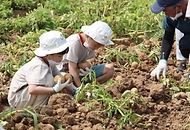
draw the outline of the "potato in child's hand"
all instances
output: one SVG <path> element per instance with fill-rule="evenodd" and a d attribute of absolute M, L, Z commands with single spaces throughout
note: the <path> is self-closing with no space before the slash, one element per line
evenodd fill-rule
<path fill-rule="evenodd" d="M 69 83 L 73 82 L 72 81 L 72 77 L 71 74 L 67 73 L 64 75 L 65 80 L 66 82 L 69 78 L 70 79 Z"/>
<path fill-rule="evenodd" d="M 91 64 L 87 61 L 82 61 L 78 63 L 79 70 L 80 69 L 86 70 L 86 66 L 87 67 L 90 69 L 91 68 Z"/>
<path fill-rule="evenodd" d="M 66 81 L 64 76 L 62 75 L 56 75 L 54 78 L 54 82 L 57 83 L 58 83 L 58 79 L 61 78 L 61 83 L 64 83 Z"/>

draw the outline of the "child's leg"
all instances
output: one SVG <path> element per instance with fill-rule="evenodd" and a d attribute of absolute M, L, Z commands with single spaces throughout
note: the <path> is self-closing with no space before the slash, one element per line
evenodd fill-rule
<path fill-rule="evenodd" d="M 113 77 L 115 70 L 114 72 L 114 68 L 112 64 L 98 64 L 100 65 L 93 66 L 92 69 L 93 70 L 95 71 L 97 80 L 99 83 L 103 83 L 107 81 L 111 78 Z M 80 76 L 81 81 L 82 83 L 82 80 L 83 76 Z M 88 81 L 86 83 L 90 82 L 90 79 L 88 79 Z"/>
<path fill-rule="evenodd" d="M 28 93 L 28 86 L 24 88 L 23 89 L 16 93 L 16 98 L 15 105 L 13 107 L 19 108 L 23 108 L 29 106 L 44 105 L 46 105 L 50 96 L 49 94 L 47 95 L 32 95 Z"/>
<path fill-rule="evenodd" d="M 113 77 L 115 70 L 114 72 L 114 68 L 112 64 L 100 64 L 102 65 L 98 65 L 93 68 L 94 70 L 95 68 L 97 80 L 99 83 L 103 83 L 107 81 L 111 78 Z"/>

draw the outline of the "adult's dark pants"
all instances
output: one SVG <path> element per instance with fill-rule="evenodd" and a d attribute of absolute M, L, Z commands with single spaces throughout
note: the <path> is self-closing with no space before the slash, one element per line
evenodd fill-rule
<path fill-rule="evenodd" d="M 184 34 L 184 36 L 180 39 L 179 44 L 179 48 L 182 54 L 185 58 L 189 58 L 190 50 L 190 34 Z"/>

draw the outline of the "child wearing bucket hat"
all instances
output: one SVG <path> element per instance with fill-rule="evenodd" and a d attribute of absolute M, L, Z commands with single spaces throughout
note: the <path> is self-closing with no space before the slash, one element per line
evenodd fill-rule
<path fill-rule="evenodd" d="M 82 61 L 90 59 L 95 57 L 95 50 L 96 50 L 105 45 L 114 45 L 114 43 L 110 40 L 112 33 L 112 31 L 108 24 L 104 22 L 100 21 L 95 22 L 89 26 L 82 26 L 81 30 L 83 31 L 81 33 L 75 34 L 72 35 L 67 38 L 67 41 L 70 45 L 68 55 L 67 53 L 66 58 L 68 61 L 68 68 L 69 72 L 74 78 L 74 82 L 75 86 L 79 87 L 81 84 L 81 80 L 89 71 L 93 70 L 96 72 L 96 76 L 97 80 L 99 83 L 103 83 L 113 77 L 114 73 L 114 68 L 112 64 L 101 64 L 93 66 L 90 68 L 87 67 L 85 70 L 80 69 L 80 73 L 77 72 L 78 67 L 77 64 Z"/>
<path fill-rule="evenodd" d="M 189 58 L 190 50 L 190 20 L 187 14 L 189 14 L 188 13 L 190 9 L 186 8 L 189 3 L 189 1 L 187 0 L 156 0 L 156 1 L 150 8 L 153 13 L 157 14 L 163 11 L 165 15 L 164 16 L 162 26 L 165 31 L 163 36 L 161 49 L 160 60 L 158 64 L 154 70 L 152 71 L 150 75 L 152 76 L 156 76 L 157 79 L 160 79 L 159 78 L 161 71 L 164 78 L 166 76 L 167 66 L 167 61 L 169 57 L 170 53 L 172 49 L 172 46 L 174 42 L 174 36 L 176 28 L 179 32 L 184 34 L 177 34 L 176 40 L 178 40 L 177 42 L 179 45 L 179 50 L 175 53 L 179 54 L 179 52 L 181 53 L 183 57 L 182 58 L 183 62 L 181 64 L 181 69 L 177 69 L 179 70 L 187 68 L 186 67 L 186 63 L 185 58 L 187 59 Z"/>
<path fill-rule="evenodd" d="M 9 105 L 12 107 L 19 108 L 28 107 L 26 106 L 46 105 L 51 94 L 56 93 L 60 91 L 64 88 L 71 92 L 76 90 L 76 89 L 72 83 L 68 83 L 70 82 L 69 78 L 65 83 L 62 84 L 60 79 L 59 78 L 57 83 L 54 82 L 54 76 L 61 74 L 59 70 L 57 69 L 56 65 L 58 65 L 62 60 L 63 55 L 67 53 L 69 48 L 68 49 L 68 44 L 66 44 L 66 40 L 61 33 L 62 32 L 54 31 L 50 31 L 42 34 L 39 39 L 40 45 L 41 46 L 34 51 L 34 52 L 36 56 L 30 61 L 20 68 L 15 74 L 11 82 L 9 91 L 8 95 L 8 99 Z"/>

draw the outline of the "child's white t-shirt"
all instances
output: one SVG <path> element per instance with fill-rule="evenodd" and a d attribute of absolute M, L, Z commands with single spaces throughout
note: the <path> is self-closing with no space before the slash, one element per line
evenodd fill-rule
<path fill-rule="evenodd" d="M 44 62 L 42 58 L 35 56 L 31 61 L 27 63 L 18 70 L 13 77 L 12 81 L 11 82 L 8 96 L 8 100 L 10 104 L 14 103 L 16 99 L 15 98 L 15 93 L 20 90 L 23 86 L 27 86 L 31 84 L 37 85 L 41 85 L 46 87 L 48 86 L 45 86 L 47 83 L 48 82 L 50 86 L 48 87 L 53 87 L 51 86 L 55 85 L 55 84 L 53 80 L 55 75 L 60 74 L 59 70 L 55 67 L 51 67 L 51 68 Z M 50 78 L 48 77 L 47 79 L 47 75 L 52 75 L 52 77 Z"/>
<path fill-rule="evenodd" d="M 75 63 L 78 63 L 84 60 L 87 60 L 95 57 L 95 52 L 94 50 L 90 50 L 82 45 L 82 43 L 78 34 L 74 34 L 70 36 L 66 39 L 68 44 L 70 44 L 69 49 L 69 51 L 66 57 L 66 59 Z"/>
<path fill-rule="evenodd" d="M 69 52 L 63 56 L 63 60 L 62 64 L 58 65 L 57 64 L 57 68 L 61 71 L 65 72 L 69 72 L 68 67 L 68 61 L 71 61 L 77 64 L 78 63 L 84 60 L 87 60 L 95 57 L 95 51 L 93 50 L 89 50 L 88 48 L 84 47 L 80 39 L 79 34 L 74 34 L 70 36 L 65 40 L 67 40 L 67 44 L 71 44 L 69 46 Z"/>

